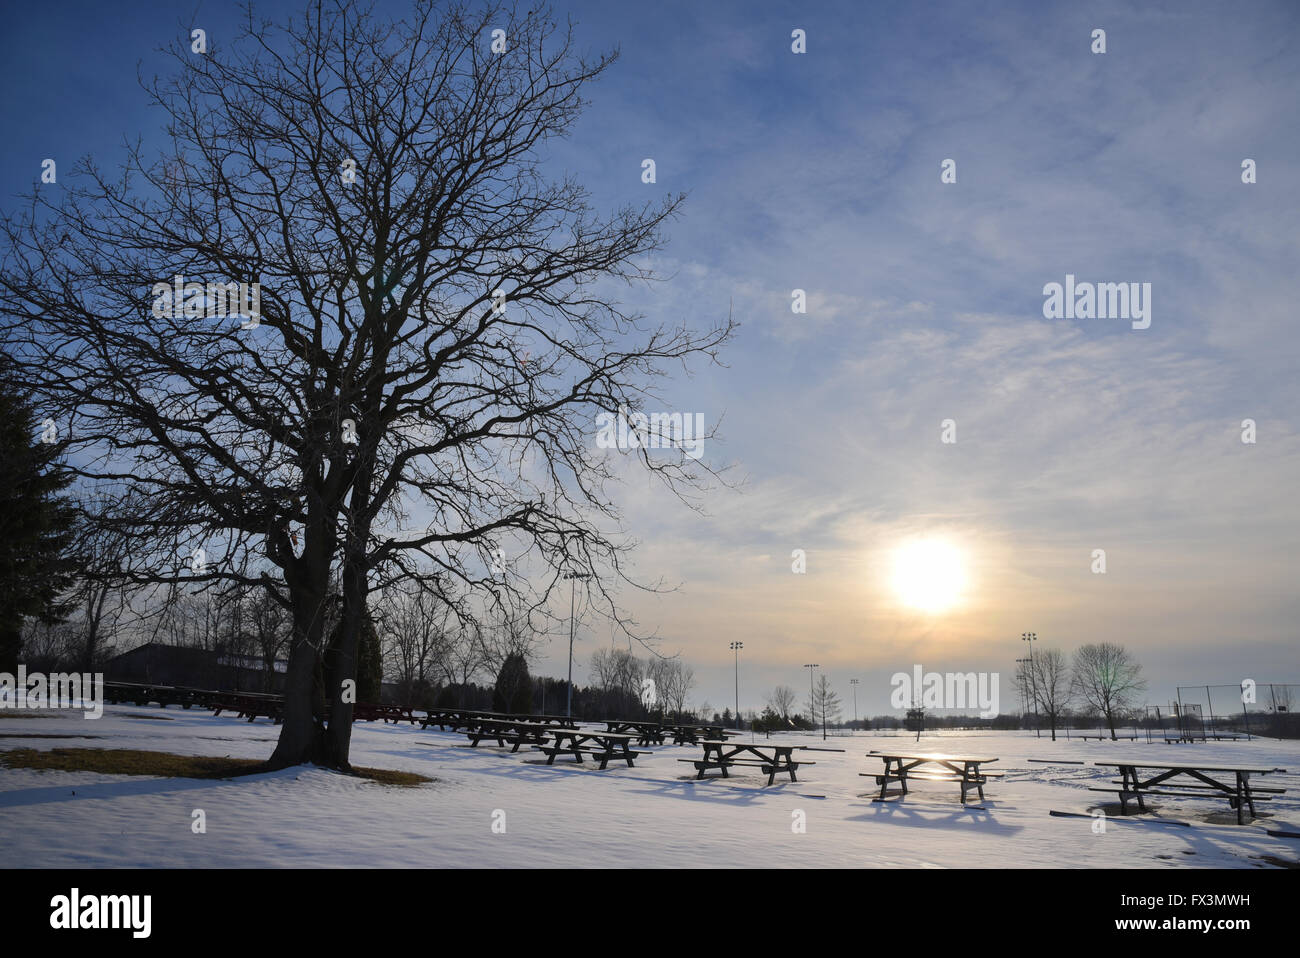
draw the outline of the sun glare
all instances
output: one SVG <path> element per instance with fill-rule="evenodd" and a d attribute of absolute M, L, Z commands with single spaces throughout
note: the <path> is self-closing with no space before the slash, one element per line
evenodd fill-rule
<path fill-rule="evenodd" d="M 900 600 L 908 606 L 931 614 L 946 611 L 959 602 L 966 585 L 965 563 L 961 551 L 949 541 L 938 539 L 928 539 L 910 542 L 900 547 L 894 555 L 893 587 Z"/>

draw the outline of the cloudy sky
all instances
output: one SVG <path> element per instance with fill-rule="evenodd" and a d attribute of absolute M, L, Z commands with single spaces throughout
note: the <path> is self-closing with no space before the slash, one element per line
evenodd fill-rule
<path fill-rule="evenodd" d="M 742 640 L 741 707 L 757 707 L 776 683 L 806 689 L 808 661 L 819 663 L 851 710 L 849 678 L 859 678 L 859 711 L 884 711 L 894 671 L 1000 671 L 1005 709 L 1023 631 L 1067 652 L 1088 641 L 1122 641 L 1145 664 L 1154 704 L 1170 701 L 1177 685 L 1300 680 L 1295 554 L 1300 538 L 1296 311 L 1300 208 L 1300 8 L 1291 2 L 1095 4 L 710 3 L 557 3 L 577 21 L 581 47 L 622 50 L 571 138 L 553 147 L 550 163 L 581 178 L 604 208 L 683 191 L 690 196 L 656 265 L 666 279 L 622 299 L 651 317 L 713 324 L 731 312 L 743 324 L 719 368 L 665 386 L 670 408 L 721 420 L 721 439 L 705 449 L 710 460 L 734 464 L 735 489 L 715 489 L 698 516 L 630 470 L 621 494 L 640 578 L 678 585 L 666 595 L 624 597 L 638 619 L 695 668 L 700 700 L 720 708 L 734 699 L 730 641 Z M 5 204 L 34 181 L 43 157 L 115 159 L 124 135 L 155 136 L 161 118 L 147 108 L 134 78 L 192 18 L 216 37 L 233 26 L 225 4 L 139 3 L 121 9 L 78 2 L 10 11 L 0 45 L 8 96 L 0 104 Z M 1045 319 L 1043 287 L 1073 274 L 1079 282 L 1150 283 L 1150 328 L 1115 319 Z M 579 628 L 577 678 L 594 648 L 611 641 L 609 625 L 584 616 Z M 897 563 L 918 540 L 936 550 L 898 582 Z M 566 648 L 555 641 L 536 670 L 562 675 Z M 642 159 L 655 159 L 657 183 L 641 183 Z M 298 3 L 265 3 L 258 7 L 277 19 Z M 792 290 L 806 290 L 807 313 L 792 313 Z M 807 53 L 791 52 L 793 29 L 806 31 Z M 1257 183 L 1241 182 L 1245 158 L 1255 160 Z M 941 163 L 955 161 L 956 183 L 941 183 Z M 1256 442 L 1242 442 L 1243 419 L 1256 422 Z M 793 550 L 805 551 L 806 573 L 791 571 Z M 1106 53 L 1091 52 L 1096 28 L 1105 29 Z M 953 419 L 956 442 L 941 442 L 942 421 Z M 1093 572 L 1097 549 L 1105 551 L 1106 573 Z"/>

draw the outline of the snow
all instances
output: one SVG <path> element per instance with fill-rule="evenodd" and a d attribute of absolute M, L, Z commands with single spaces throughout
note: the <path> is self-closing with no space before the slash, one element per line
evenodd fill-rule
<path fill-rule="evenodd" d="M 437 781 L 417 788 L 395 788 L 311 767 L 218 781 L 139 777 L 0 768 L 0 835 L 11 867 L 457 867 L 803 867 L 1269 867 L 1298 860 L 1300 841 L 1266 835 L 1266 829 L 1300 830 L 1300 741 L 1263 740 L 1178 745 L 1039 739 L 1028 733 L 927 733 L 916 743 L 912 734 L 780 735 L 770 740 L 847 749 L 841 753 L 804 753 L 818 764 L 770 787 L 757 768 L 740 769 L 731 779 L 694 782 L 694 767 L 675 759 L 701 757 L 699 746 L 656 746 L 632 768 L 612 765 L 603 772 L 562 757 L 548 768 L 536 750 L 516 753 L 487 744 L 470 749 L 463 734 L 360 722 L 354 726 L 352 760 L 357 765 L 417 772 Z M 75 747 L 129 748 L 261 759 L 271 754 L 277 726 L 200 711 L 109 705 L 97 722 L 72 712 L 0 713 L 0 749 Z M 1157 800 L 1158 817 L 1188 821 L 1191 827 L 1108 818 L 1104 834 L 1094 833 L 1094 819 L 1050 817 L 1050 809 L 1085 813 L 1113 796 L 1086 791 L 1086 785 L 1107 785 L 1114 771 L 1087 765 L 1034 765 L 1028 758 L 1102 760 L 1129 757 L 1288 769 L 1263 780 L 1289 793 L 1257 807 L 1267 816 L 1237 827 L 1223 798 Z M 872 749 L 997 755 L 1006 777 L 986 784 L 986 800 L 963 810 L 955 784 L 918 783 L 902 802 L 873 803 L 870 798 L 880 760 L 865 755 Z M 206 813 L 206 834 L 190 830 L 195 808 Z M 806 832 L 792 831 L 798 810 L 806 816 Z M 492 830 L 504 812 L 505 832 Z"/>

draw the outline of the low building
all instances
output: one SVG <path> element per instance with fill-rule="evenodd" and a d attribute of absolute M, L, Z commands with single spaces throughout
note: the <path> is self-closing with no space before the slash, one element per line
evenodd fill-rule
<path fill-rule="evenodd" d="M 105 680 L 112 682 L 142 683 L 208 689 L 253 692 L 283 692 L 286 665 L 285 661 L 275 661 L 273 670 L 268 673 L 256 659 L 228 655 L 214 651 L 151 642 L 122 653 L 109 660 L 105 666 Z"/>

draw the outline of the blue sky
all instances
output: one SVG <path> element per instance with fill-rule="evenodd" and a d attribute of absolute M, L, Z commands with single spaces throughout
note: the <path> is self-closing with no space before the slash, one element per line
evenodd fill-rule
<path fill-rule="evenodd" d="M 672 407 L 723 421 L 713 458 L 735 463 L 743 488 L 711 494 L 701 519 L 631 472 L 622 494 L 629 532 L 642 540 L 635 571 L 681 585 L 675 594 L 626 601 L 696 669 L 699 701 L 732 702 L 730 640 L 744 640 L 741 707 L 758 707 L 773 684 L 804 688 L 803 662 L 819 661 L 846 701 L 855 676 L 863 711 L 884 710 L 893 671 L 1001 670 L 1004 704 L 1021 631 L 1036 631 L 1044 648 L 1111 639 L 1131 646 L 1148 670 L 1152 702 L 1167 702 L 1179 683 L 1298 681 L 1296 551 L 1300 531 L 1295 319 L 1300 157 L 1300 8 L 1292 3 L 986 4 L 556 3 L 576 20 L 580 46 L 622 49 L 571 138 L 552 147 L 550 164 L 580 177 L 603 208 L 683 191 L 690 197 L 655 265 L 670 279 L 620 297 L 648 315 L 712 323 L 732 309 L 743 326 L 718 368 L 666 386 Z M 53 156 L 64 170 L 85 153 L 111 168 L 124 137 L 156 138 L 160 123 L 135 81 L 162 63 L 153 51 L 196 23 L 218 44 L 234 23 L 230 4 L 14 5 L 5 16 L 0 182 L 7 207 Z M 956 543 L 966 563 L 967 594 L 943 615 L 904 609 L 889 582 L 893 555 L 917 535 Z M 1081 281 L 1152 283 L 1152 326 L 1141 331 L 1120 320 L 1044 320 L 1042 287 L 1071 273 Z M 584 619 L 578 662 L 609 637 L 608 626 Z M 561 675 L 565 648 L 556 643 L 537 668 Z M 263 3 L 257 10 L 279 20 L 298 3 Z M 1258 183 L 1241 183 L 1242 158 L 1257 161 Z M 807 290 L 808 313 L 791 313 L 792 289 Z M 1107 574 L 1090 572 L 1092 549 L 1106 549 Z M 957 443 L 940 443 L 940 421 L 956 420 Z M 790 52 L 792 29 L 807 31 L 807 54 Z M 656 159 L 657 184 L 639 180 L 644 157 Z M 1258 422 L 1257 443 L 1240 442 L 1242 419 Z M 790 572 L 794 548 L 807 550 L 807 574 Z M 1107 53 L 1090 52 L 1092 29 L 1106 30 Z M 940 163 L 956 160 L 957 183 L 940 183 Z"/>

